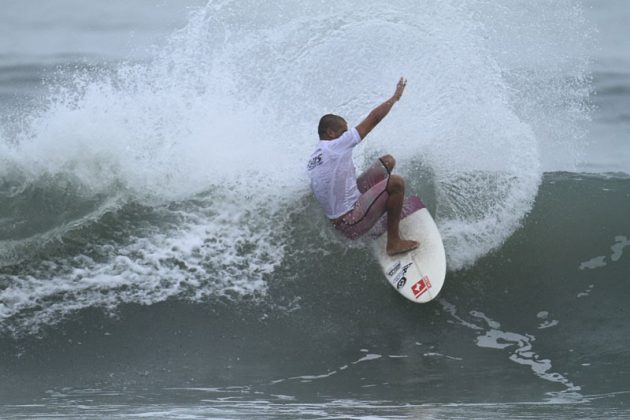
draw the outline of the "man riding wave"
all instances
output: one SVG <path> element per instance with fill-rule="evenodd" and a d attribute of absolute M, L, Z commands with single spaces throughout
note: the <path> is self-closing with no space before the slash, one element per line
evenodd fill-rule
<path fill-rule="evenodd" d="M 402 176 L 391 174 L 396 160 L 390 155 L 381 156 L 375 163 L 357 178 L 352 158 L 352 151 L 390 111 L 393 106 L 401 97 L 406 86 L 406 80 L 401 78 L 392 97 L 375 108 L 354 128 L 348 129 L 347 123 L 342 117 L 332 114 L 324 115 L 320 120 L 318 128 L 319 141 L 309 160 L 307 168 L 311 181 L 311 188 L 317 200 L 334 227 L 349 239 L 356 239 L 369 231 L 385 212 L 387 215 L 387 252 L 390 256 L 406 252 L 418 247 L 418 241 L 405 240 L 400 237 L 399 228 L 404 199 L 405 185 Z"/>

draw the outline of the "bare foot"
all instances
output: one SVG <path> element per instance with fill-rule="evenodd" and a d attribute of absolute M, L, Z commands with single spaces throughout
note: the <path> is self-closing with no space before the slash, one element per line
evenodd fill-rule
<path fill-rule="evenodd" d="M 400 240 L 393 243 L 388 243 L 386 250 L 388 255 L 391 256 L 404 253 L 415 249 L 419 246 L 419 242 L 415 241 L 407 240 Z"/>

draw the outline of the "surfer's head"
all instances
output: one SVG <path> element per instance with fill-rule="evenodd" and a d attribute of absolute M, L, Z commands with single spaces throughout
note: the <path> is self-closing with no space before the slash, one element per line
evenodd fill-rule
<path fill-rule="evenodd" d="M 335 139 L 341 136 L 348 129 L 346 121 L 341 117 L 337 115 L 331 114 L 326 114 L 320 119 L 318 129 L 319 138 L 323 140 L 330 140 Z"/>

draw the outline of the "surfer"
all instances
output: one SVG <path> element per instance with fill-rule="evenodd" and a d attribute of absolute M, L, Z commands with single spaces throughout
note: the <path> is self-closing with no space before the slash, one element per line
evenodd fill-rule
<path fill-rule="evenodd" d="M 406 80 L 401 78 L 392 97 L 373 109 L 363 121 L 353 128 L 349 129 L 347 123 L 342 117 L 332 114 L 325 115 L 320 119 L 318 130 L 320 140 L 311 156 L 307 167 L 311 181 L 311 187 L 316 198 L 334 227 L 349 239 L 356 239 L 369 231 L 384 213 L 387 213 L 387 254 L 392 255 L 406 252 L 418 247 L 418 242 L 400 239 L 399 229 L 405 189 L 404 181 L 401 176 L 391 174 L 396 160 L 390 155 L 383 155 L 369 168 L 357 178 L 352 158 L 352 151 L 390 111 L 392 107 L 401 97 L 406 86 Z"/>

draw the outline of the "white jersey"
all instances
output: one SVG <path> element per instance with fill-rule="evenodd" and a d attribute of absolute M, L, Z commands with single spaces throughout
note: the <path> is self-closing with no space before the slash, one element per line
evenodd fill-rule
<path fill-rule="evenodd" d="M 335 219 L 350 211 L 361 196 L 357 186 L 356 171 L 352 159 L 352 149 L 362 140 L 356 128 L 350 128 L 338 138 L 333 140 L 320 140 L 310 158 L 307 169 L 311 180 L 311 187 L 314 194 L 329 219 Z"/>

